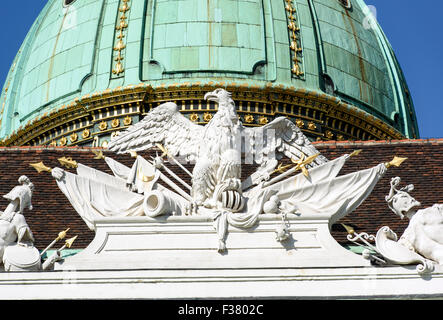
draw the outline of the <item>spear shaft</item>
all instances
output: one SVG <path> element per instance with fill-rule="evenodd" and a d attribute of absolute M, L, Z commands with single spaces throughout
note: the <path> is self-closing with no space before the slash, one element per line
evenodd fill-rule
<path fill-rule="evenodd" d="M 175 183 L 169 179 L 166 175 L 159 170 L 160 175 L 159 178 L 164 182 L 170 186 L 172 188 L 179 194 L 185 198 L 187 200 L 192 202 L 193 201 L 192 197 L 188 194 Z M 154 166 L 155 166 L 155 163 L 149 161 L 147 162 Z"/>
<path fill-rule="evenodd" d="M 157 144 L 157 147 L 165 154 L 170 158 L 184 171 L 192 178 L 193 176 L 191 172 L 190 172 L 176 159 L 160 144 Z"/>
<path fill-rule="evenodd" d="M 163 164 L 161 165 L 164 170 L 172 176 L 184 186 L 189 190 L 193 189 L 185 182 L 179 177 L 175 174 L 167 167 Z"/>

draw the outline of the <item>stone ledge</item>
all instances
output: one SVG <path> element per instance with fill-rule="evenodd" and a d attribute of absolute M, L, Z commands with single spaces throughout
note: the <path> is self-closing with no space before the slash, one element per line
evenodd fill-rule
<path fill-rule="evenodd" d="M 359 268 L 326 268 L 244 269 L 240 270 L 230 268 L 206 270 L 202 269 L 188 270 L 154 270 L 82 271 L 70 269 L 56 272 L 28 273 L 13 272 L 9 273 L 0 273 L 0 299 L 8 300 L 51 299 L 169 299 L 226 299 L 252 297 L 259 299 L 277 298 L 282 299 L 372 299 L 378 298 L 389 299 L 443 299 L 443 270 L 436 270 L 433 274 L 426 277 L 419 276 L 413 267 L 361 267 Z"/>

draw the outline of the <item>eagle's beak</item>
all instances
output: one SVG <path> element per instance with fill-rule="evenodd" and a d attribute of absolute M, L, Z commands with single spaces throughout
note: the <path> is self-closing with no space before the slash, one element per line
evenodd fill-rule
<path fill-rule="evenodd" d="M 204 98 L 205 100 L 218 102 L 219 101 L 219 97 L 213 92 L 209 92 L 205 94 Z"/>

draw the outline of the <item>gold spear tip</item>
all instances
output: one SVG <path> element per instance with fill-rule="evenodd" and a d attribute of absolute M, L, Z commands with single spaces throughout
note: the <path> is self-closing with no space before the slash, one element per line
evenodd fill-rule
<path fill-rule="evenodd" d="M 354 235 L 355 231 L 352 227 L 344 224 L 340 224 L 346 229 L 346 231 L 349 233 L 347 234 Z"/>
<path fill-rule="evenodd" d="M 350 157 L 358 156 L 363 150 L 364 149 L 360 149 L 353 151 L 350 155 Z"/>
<path fill-rule="evenodd" d="M 93 158 L 97 160 L 105 159 L 105 156 L 103 155 L 103 151 L 99 150 L 100 151 L 92 150 L 92 151 L 96 156 Z"/>
<path fill-rule="evenodd" d="M 317 153 L 317 154 L 311 156 L 307 158 L 304 162 L 305 165 L 308 165 L 312 163 L 320 154 L 321 153 Z"/>
<path fill-rule="evenodd" d="M 71 248 L 71 247 L 76 239 L 77 239 L 78 236 L 74 236 L 76 237 L 71 238 L 67 240 L 66 239 L 65 245 L 66 243 L 66 247 Z"/>
<path fill-rule="evenodd" d="M 402 163 L 408 159 L 409 158 L 403 158 L 395 156 L 393 160 L 391 162 L 387 163 L 386 162 L 386 167 L 389 168 L 393 166 L 400 167 Z"/>
<path fill-rule="evenodd" d="M 37 173 L 46 172 L 51 172 L 52 170 L 52 169 L 46 166 L 45 166 L 43 162 L 38 162 L 40 163 L 34 163 L 29 165 L 31 166 L 37 170 L 39 172 Z"/>
<path fill-rule="evenodd" d="M 129 152 L 131 156 L 131 157 L 136 158 L 137 158 L 138 155 L 136 151 L 130 150 Z"/>
<path fill-rule="evenodd" d="M 59 233 L 58 236 L 57 240 L 61 240 L 65 238 L 67 234 L 67 233 L 70 229 L 71 228 L 67 228 L 66 230 Z"/>
<path fill-rule="evenodd" d="M 77 162 L 75 161 L 70 157 L 61 157 L 63 158 L 59 158 L 58 160 L 62 166 L 65 166 L 67 168 L 77 168 L 78 166 Z"/>

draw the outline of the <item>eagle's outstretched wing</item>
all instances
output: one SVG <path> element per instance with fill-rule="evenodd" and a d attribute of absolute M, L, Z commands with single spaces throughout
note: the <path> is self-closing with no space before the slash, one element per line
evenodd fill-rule
<path fill-rule="evenodd" d="M 285 117 L 279 117 L 274 120 L 265 126 L 253 128 L 244 128 L 244 135 L 253 143 L 255 147 L 245 151 L 254 153 L 254 161 L 258 164 L 262 164 L 273 158 L 280 159 L 284 156 L 294 160 L 298 160 L 304 156 L 309 157 L 320 153 L 319 152 L 297 126 L 291 121 Z M 322 164 L 328 161 L 324 156 L 320 155 L 307 167 L 314 167 Z"/>
<path fill-rule="evenodd" d="M 176 104 L 171 102 L 167 102 L 155 108 L 146 115 L 144 119 L 127 129 L 110 141 L 108 145 L 109 150 L 119 153 L 124 153 L 128 151 L 140 151 L 148 149 L 158 144 L 162 144 L 172 156 L 182 156 L 187 158 L 187 160 L 193 160 L 197 156 L 200 143 L 203 137 L 204 127 L 195 124 L 180 113 Z"/>

